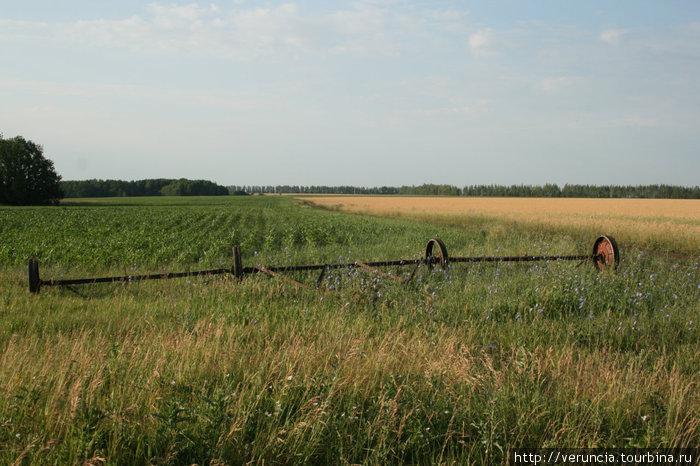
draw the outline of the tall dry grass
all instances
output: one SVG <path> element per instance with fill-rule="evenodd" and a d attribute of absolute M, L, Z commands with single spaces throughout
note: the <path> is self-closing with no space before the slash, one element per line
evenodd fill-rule
<path fill-rule="evenodd" d="M 694 255 L 700 253 L 700 200 L 613 199 L 533 198 L 478 198 L 367 196 L 343 196 L 323 197 L 316 196 L 305 199 L 310 203 L 354 213 L 390 216 L 456 223 L 470 222 L 470 218 L 484 217 L 513 222 L 529 227 L 571 232 L 585 232 L 588 237 L 597 234 L 612 234 L 623 244 Z"/>

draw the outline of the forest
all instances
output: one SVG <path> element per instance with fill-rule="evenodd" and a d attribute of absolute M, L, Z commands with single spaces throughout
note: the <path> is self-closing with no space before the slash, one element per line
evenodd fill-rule
<path fill-rule="evenodd" d="M 148 179 L 133 181 L 92 179 L 77 181 L 62 181 L 60 185 L 66 198 L 105 197 L 159 196 L 195 196 L 228 195 L 229 191 L 226 187 L 204 180 L 170 179 Z"/>
<path fill-rule="evenodd" d="M 638 198 L 661 199 L 700 199 L 700 186 L 690 187 L 666 185 L 640 185 L 634 186 L 565 184 L 562 188 L 555 184 L 546 184 L 542 186 L 522 185 L 473 185 L 462 188 L 446 184 L 423 184 L 418 186 L 382 187 L 334 186 L 292 186 L 288 185 L 246 186 L 229 186 L 230 193 L 249 194 L 291 193 L 302 194 L 351 194 L 374 195 L 382 194 L 413 195 L 467 196 L 476 197 L 541 197 L 552 198 L 556 197 L 571 198 Z"/>

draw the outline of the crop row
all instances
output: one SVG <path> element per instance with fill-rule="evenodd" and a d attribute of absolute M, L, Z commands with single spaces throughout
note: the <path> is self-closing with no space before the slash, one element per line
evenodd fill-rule
<path fill-rule="evenodd" d="M 404 228 L 390 222 L 369 224 L 358 218 L 294 207 L 288 199 L 257 199 L 215 200 L 208 204 L 196 203 L 175 207 L 146 201 L 140 204 L 111 206 L 70 205 L 54 208 L 0 208 L 0 266 L 20 266 L 35 256 L 42 265 L 55 267 L 60 270 L 76 269 L 93 271 L 109 269 L 185 267 L 230 265 L 232 245 L 240 245 L 245 258 L 294 251 L 295 258 L 311 260 L 332 259 L 337 251 L 356 244 L 373 244 L 380 238 L 387 242 Z M 424 233 L 417 233 L 416 247 L 420 247 Z"/>

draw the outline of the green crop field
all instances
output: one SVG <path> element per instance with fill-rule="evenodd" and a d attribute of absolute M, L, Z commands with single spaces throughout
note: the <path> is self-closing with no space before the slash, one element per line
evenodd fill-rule
<path fill-rule="evenodd" d="M 231 266 L 231 247 L 241 245 L 244 266 L 363 261 L 421 257 L 428 239 L 439 235 L 453 255 L 589 254 L 594 239 L 517 225 L 510 221 L 476 219 L 454 226 L 316 210 L 288 197 L 257 196 L 245 198 L 148 198 L 79 200 L 56 207 L 0 207 L 0 464 L 126 464 L 433 463 L 484 464 L 513 462 L 512 453 L 523 447 L 694 447 L 700 444 L 700 375 L 698 325 L 700 318 L 700 256 L 662 256 L 623 248 L 619 271 L 598 273 L 590 263 L 569 262 L 454 264 L 446 270 L 421 267 L 406 285 L 364 269 L 346 268 L 326 273 L 321 288 L 314 288 L 318 273 L 293 272 L 286 276 L 312 286 L 301 289 L 279 278 L 248 274 L 239 282 L 229 275 L 42 289 L 37 296 L 28 292 L 27 260 L 37 257 L 42 279 L 192 270 Z M 411 267 L 385 269 L 406 277 Z"/>

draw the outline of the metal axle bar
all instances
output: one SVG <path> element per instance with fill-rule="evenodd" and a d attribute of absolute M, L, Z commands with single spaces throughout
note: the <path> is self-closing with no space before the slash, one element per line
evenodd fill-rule
<path fill-rule="evenodd" d="M 477 257 L 450 257 L 449 261 L 452 262 L 464 263 L 469 262 L 517 262 L 540 261 L 575 260 L 590 260 L 597 259 L 598 255 L 565 255 L 543 256 L 529 256 L 521 256 L 499 257 L 495 256 Z"/>
<path fill-rule="evenodd" d="M 163 279 L 177 278 L 206 275 L 217 275 L 221 274 L 232 273 L 230 268 L 222 269 L 217 269 L 198 271 L 170 273 L 134 275 L 76 279 L 44 280 L 40 280 L 41 286 L 60 286 L 85 284 L 104 283 Z"/>

